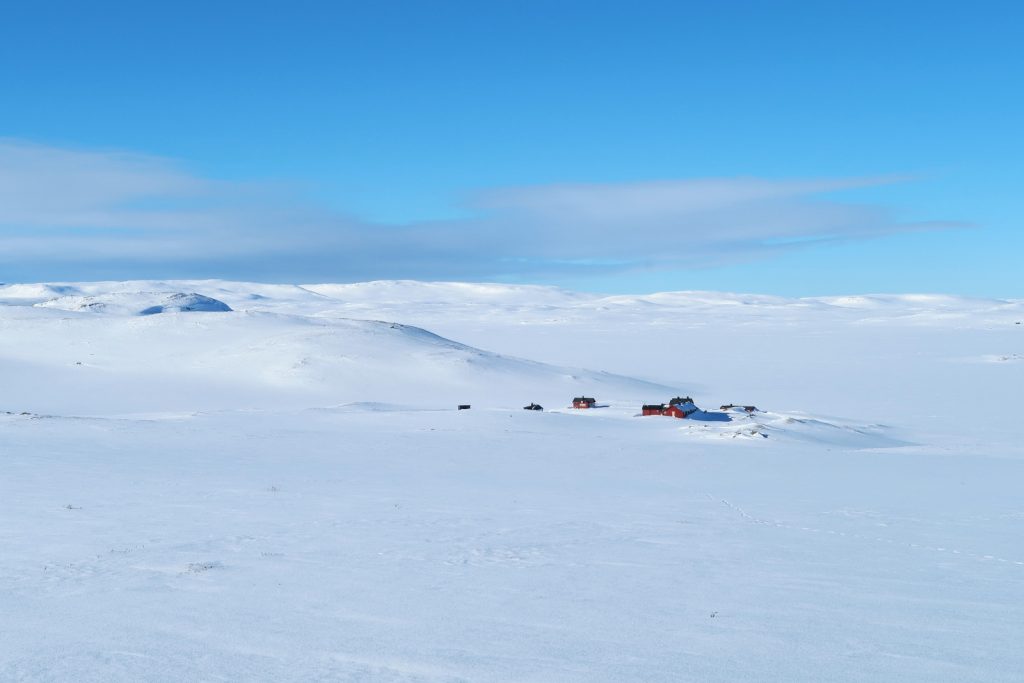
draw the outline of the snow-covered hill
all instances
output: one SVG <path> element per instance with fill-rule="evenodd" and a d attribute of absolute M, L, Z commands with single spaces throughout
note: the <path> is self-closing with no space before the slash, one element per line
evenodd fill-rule
<path fill-rule="evenodd" d="M 172 293 L 154 292 L 136 292 L 126 293 L 120 292 L 86 296 L 76 295 L 61 296 L 37 303 L 36 306 L 72 311 L 81 311 L 95 313 L 110 313 L 126 315 L 151 315 L 168 312 L 227 312 L 232 309 L 222 302 L 200 294 L 179 292 Z"/>
<path fill-rule="evenodd" d="M 461 403 L 514 408 L 534 400 L 561 406 L 579 392 L 635 402 L 676 389 L 603 372 L 546 364 L 476 349 L 416 327 L 394 322 L 254 311 L 235 312 L 212 296 L 115 292 L 57 297 L 28 306 L 0 307 L 0 322 L 6 331 L 0 351 L 0 368 L 6 380 L 0 388 L 0 405 L 16 411 L 94 415 L 116 413 L 273 407 L 294 408 L 353 402 L 387 402 L 415 407 L 449 407 Z"/>

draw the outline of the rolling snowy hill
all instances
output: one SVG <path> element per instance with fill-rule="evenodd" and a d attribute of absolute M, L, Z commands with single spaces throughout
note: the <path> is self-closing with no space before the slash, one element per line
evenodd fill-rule
<path fill-rule="evenodd" d="M 669 394 L 673 388 L 602 372 L 545 364 L 472 348 L 417 327 L 387 321 L 350 319 L 321 314 L 303 315 L 247 310 L 236 312 L 217 299 L 198 294 L 135 292 L 115 292 L 102 294 L 64 295 L 23 306 L 0 307 L 0 321 L 5 331 L 0 367 L 6 380 L 0 390 L 0 404 L 15 410 L 93 415 L 109 413 L 226 409 L 257 407 L 305 407 L 354 402 L 387 402 L 415 407 L 451 407 L 460 402 L 515 408 L 534 399 L 562 405 L 577 391 L 636 402 L 648 394 Z"/>

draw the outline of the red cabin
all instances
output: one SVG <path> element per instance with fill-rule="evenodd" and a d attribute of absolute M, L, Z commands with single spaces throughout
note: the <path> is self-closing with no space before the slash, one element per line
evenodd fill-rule
<path fill-rule="evenodd" d="M 593 408 L 596 402 L 596 399 L 588 397 L 575 397 L 573 400 L 573 408 L 580 409 L 586 409 Z"/>
<path fill-rule="evenodd" d="M 684 419 L 698 411 L 697 407 L 693 402 L 692 398 L 688 397 L 676 397 L 671 400 L 667 406 L 664 404 L 646 404 L 642 406 L 642 416 L 651 416 L 655 415 L 668 416 Z"/>
<path fill-rule="evenodd" d="M 698 410 L 698 408 L 692 403 L 680 403 L 678 404 L 673 404 L 664 410 L 662 414 L 668 416 L 685 419 Z"/>

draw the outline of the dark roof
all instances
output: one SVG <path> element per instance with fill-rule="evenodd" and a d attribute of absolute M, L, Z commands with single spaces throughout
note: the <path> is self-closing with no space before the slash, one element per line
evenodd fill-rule
<path fill-rule="evenodd" d="M 575 397 L 572 402 L 596 402 L 596 399 L 587 397 Z"/>
<path fill-rule="evenodd" d="M 666 406 L 663 404 L 646 404 L 642 406 L 642 410 L 663 410 Z"/>

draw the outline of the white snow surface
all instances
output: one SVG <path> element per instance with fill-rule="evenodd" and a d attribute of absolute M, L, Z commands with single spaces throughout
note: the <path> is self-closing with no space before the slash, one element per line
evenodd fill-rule
<path fill-rule="evenodd" d="M 547 287 L 402 281 L 298 286 L 210 281 L 0 284 L 0 680 L 61 681 L 340 680 L 371 681 L 1018 681 L 1024 668 L 1024 441 L 1016 414 L 1024 373 L 1024 302 L 931 295 L 875 295 L 796 299 L 700 291 L 605 297 Z M 674 395 L 692 395 L 701 410 L 687 419 L 639 416 L 641 403 L 664 403 Z M 571 410 L 575 395 L 594 396 L 605 409 Z M 758 406 L 757 412 L 715 410 L 728 403 Z M 535 400 L 545 412 L 521 410 Z"/>

